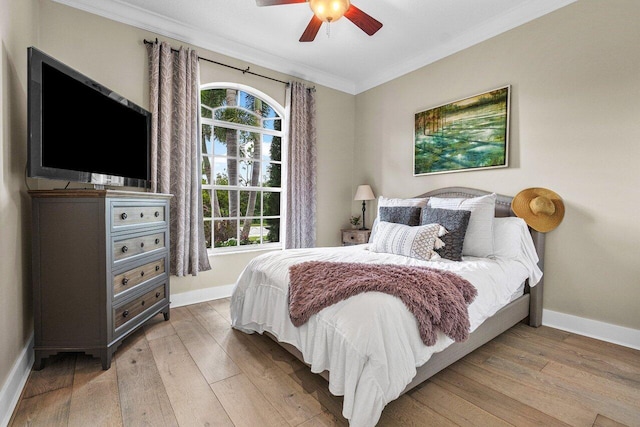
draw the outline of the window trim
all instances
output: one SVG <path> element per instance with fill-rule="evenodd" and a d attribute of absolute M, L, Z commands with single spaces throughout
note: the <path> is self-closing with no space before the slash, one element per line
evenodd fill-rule
<path fill-rule="evenodd" d="M 288 145 L 289 133 L 289 110 L 267 94 L 257 89 L 247 85 L 229 82 L 213 82 L 200 85 L 199 90 L 222 89 L 232 89 L 245 92 L 258 98 L 267 103 L 281 118 L 281 132 L 263 128 L 257 128 L 241 124 L 220 121 L 202 117 L 201 108 L 199 100 L 199 116 L 198 132 L 201 132 L 203 124 L 213 125 L 220 124 L 236 130 L 254 132 L 259 129 L 261 134 L 281 137 L 281 160 L 275 162 L 281 164 L 280 208 L 280 231 L 279 242 L 272 242 L 255 245 L 241 245 L 229 247 L 207 248 L 207 252 L 209 256 L 257 251 L 266 251 L 281 250 L 285 248 L 286 225 L 286 201 Z M 215 192 L 214 183 L 207 186 L 201 185 L 201 190 L 208 189 Z M 270 191 L 268 187 L 260 187 L 260 191 Z M 256 187 L 243 187 L 238 189 L 242 191 Z M 206 153 L 200 152 L 200 162 Z M 229 186 L 230 188 L 235 190 L 237 186 Z M 208 157 L 214 158 L 219 156 L 212 155 Z M 247 109 L 239 106 L 237 108 Z"/>

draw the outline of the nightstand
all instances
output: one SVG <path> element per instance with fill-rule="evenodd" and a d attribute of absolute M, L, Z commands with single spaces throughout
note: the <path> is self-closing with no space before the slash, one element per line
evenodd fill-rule
<path fill-rule="evenodd" d="M 342 244 L 346 246 L 347 245 L 352 245 L 363 244 L 368 243 L 371 232 L 369 229 L 365 230 L 355 229 L 341 229 L 342 237 Z"/>

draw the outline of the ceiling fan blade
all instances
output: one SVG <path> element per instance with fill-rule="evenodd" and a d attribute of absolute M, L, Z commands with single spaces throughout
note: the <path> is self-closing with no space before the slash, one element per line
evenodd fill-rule
<path fill-rule="evenodd" d="M 358 8 L 351 4 L 350 8 L 347 11 L 344 16 L 351 21 L 357 26 L 370 36 L 376 33 L 383 25 L 378 21 Z"/>
<path fill-rule="evenodd" d="M 322 24 L 322 20 L 321 20 L 314 15 L 313 16 L 299 40 L 301 42 L 310 42 L 314 40 Z"/>
<path fill-rule="evenodd" d="M 258 7 L 267 6 L 281 5 L 290 4 L 301 3 L 305 3 L 308 1 L 306 0 L 256 0 L 256 2 Z"/>

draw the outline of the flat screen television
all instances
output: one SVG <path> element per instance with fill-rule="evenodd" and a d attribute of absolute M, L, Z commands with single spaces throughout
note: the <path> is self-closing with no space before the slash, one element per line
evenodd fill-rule
<path fill-rule="evenodd" d="M 33 47 L 28 47 L 28 177 L 43 178 L 93 184 L 100 189 L 105 185 L 148 188 L 150 177 L 150 137 L 151 113 L 92 79 Z"/>

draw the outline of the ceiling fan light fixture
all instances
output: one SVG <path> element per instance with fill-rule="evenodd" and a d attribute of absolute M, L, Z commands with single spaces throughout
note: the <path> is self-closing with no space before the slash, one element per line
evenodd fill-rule
<path fill-rule="evenodd" d="M 343 16 L 350 7 L 350 0 L 309 0 L 309 5 L 315 16 L 324 22 L 335 22 Z"/>

